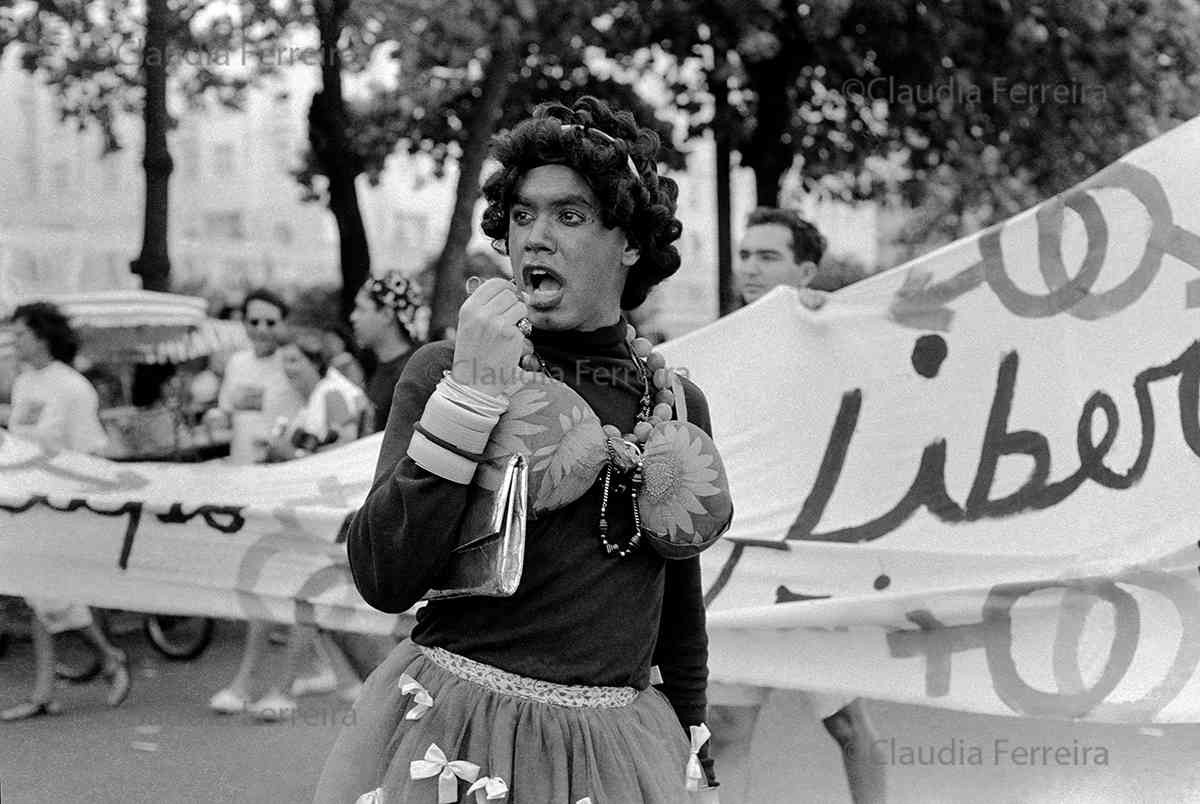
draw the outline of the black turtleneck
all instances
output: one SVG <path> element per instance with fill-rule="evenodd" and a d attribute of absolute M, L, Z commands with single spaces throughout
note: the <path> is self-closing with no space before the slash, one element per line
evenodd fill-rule
<path fill-rule="evenodd" d="M 463 598 L 428 602 L 418 613 L 412 639 L 420 645 L 442 648 L 524 676 L 560 683 L 646 688 L 652 664 L 658 664 L 664 680 L 661 688 L 673 705 L 684 728 L 704 722 L 706 714 L 707 644 L 699 559 L 667 562 L 645 547 L 622 559 L 606 554 L 597 535 L 601 482 L 575 502 L 528 522 L 524 571 L 518 591 L 509 598 Z M 371 493 L 350 522 L 347 539 L 351 570 L 364 600 L 383 611 L 400 612 L 414 605 L 446 569 L 468 495 L 468 487 L 435 476 L 416 465 L 406 454 L 412 430 L 440 379 L 453 363 L 453 344 L 439 341 L 416 351 L 396 387 Z M 548 370 L 582 396 L 603 422 L 631 432 L 643 387 L 625 342 L 624 321 L 590 332 L 534 332 L 531 339 Z M 627 496 L 609 504 L 609 540 L 624 545 L 633 527 Z M 683 380 L 689 421 L 711 433 L 707 404 L 697 387 Z"/>

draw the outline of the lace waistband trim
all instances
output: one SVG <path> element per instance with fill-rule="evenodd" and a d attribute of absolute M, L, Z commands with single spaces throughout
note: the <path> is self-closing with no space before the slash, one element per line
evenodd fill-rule
<path fill-rule="evenodd" d="M 609 687 L 578 685 L 565 685 L 524 677 L 465 657 L 440 648 L 416 645 L 420 652 L 438 666 L 458 677 L 484 687 L 494 692 L 546 704 L 575 708 L 614 708 L 627 706 L 636 699 L 639 691 L 631 687 Z"/>

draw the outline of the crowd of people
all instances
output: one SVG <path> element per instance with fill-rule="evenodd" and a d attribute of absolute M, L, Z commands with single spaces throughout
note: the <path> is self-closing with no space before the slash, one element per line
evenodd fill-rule
<path fill-rule="evenodd" d="M 522 583 L 511 596 L 431 600 L 418 612 L 410 638 L 385 645 L 366 661 L 349 636 L 300 625 L 290 630 L 285 659 L 262 696 L 254 693 L 276 627 L 251 621 L 237 675 L 209 701 L 212 711 L 279 721 L 296 711 L 298 695 L 333 692 L 356 703 L 356 727 L 342 732 L 322 773 L 315 800 L 323 802 L 406 800 L 431 777 L 417 767 L 457 761 L 479 779 L 497 780 L 521 802 L 716 802 L 718 786 L 706 723 L 719 747 L 748 740 L 768 691 L 710 687 L 699 554 L 729 526 L 733 508 L 721 475 L 699 500 L 685 540 L 650 528 L 640 496 L 654 437 L 686 425 L 719 465 L 703 391 L 671 372 L 649 339 L 639 337 L 624 315 L 679 267 L 675 184 L 657 171 L 657 135 L 594 98 L 568 107 L 549 103 L 496 142 L 497 170 L 484 185 L 484 231 L 511 263 L 512 278 L 480 282 L 460 310 L 454 340 L 424 344 L 429 312 L 414 284 L 394 271 L 365 283 L 350 318 L 355 345 L 370 352 L 369 372 L 355 359 L 346 332 L 293 332 L 287 302 L 266 288 L 248 293 L 238 311 L 252 345 L 192 378 L 192 395 L 212 402 L 203 420 L 232 430 L 231 461 L 289 461 L 379 431 L 384 433 L 372 490 L 346 527 L 346 549 L 356 585 L 367 602 L 386 612 L 404 612 L 418 602 L 449 567 L 483 453 L 513 394 L 540 374 L 553 377 L 543 424 L 580 401 L 598 417 L 598 460 L 569 462 L 554 502 L 533 498 Z M 55 340 L 66 319 L 47 305 L 14 316 L 21 359 L 29 366 L 13 389 L 13 432 L 86 452 L 104 435 L 95 424 L 95 394 L 69 366 L 73 352 Z M 738 253 L 738 279 L 744 304 L 781 285 L 795 287 L 804 306 L 821 308 L 826 295 L 809 289 L 826 244 L 819 232 L 792 210 L 758 209 L 749 217 Z M 83 627 L 104 657 L 110 704 L 119 705 L 130 691 L 127 662 L 74 602 L 30 600 L 36 614 L 37 680 L 29 700 L 0 714 L 6 721 L 53 713 L 53 632 Z M 812 698 L 812 708 L 840 747 L 855 802 L 883 800 L 883 769 L 866 761 L 874 731 L 862 701 Z M 418 689 L 429 701 L 415 718 L 407 697 Z M 300 675 L 308 656 L 316 658 L 316 674 Z M 77 390 L 47 400 L 46 387 Z"/>
<path fill-rule="evenodd" d="M 428 310 L 416 285 L 394 271 L 365 284 L 351 319 L 353 334 L 289 327 L 289 307 L 279 294 L 264 288 L 249 291 L 237 312 L 252 345 L 246 350 L 212 356 L 203 369 L 191 376 L 186 388 L 191 408 L 202 410 L 206 425 L 233 430 L 230 460 L 237 462 L 274 462 L 294 459 L 360 438 L 383 427 L 391 401 L 391 391 L 404 364 L 422 338 Z M 12 384 L 6 426 L 11 433 L 53 449 L 99 454 L 109 439 L 99 415 L 102 400 L 91 382 L 74 367 L 81 343 L 67 316 L 51 302 L 37 302 L 18 306 L 8 321 L 20 370 Z M 266 623 L 251 622 L 238 675 L 212 698 L 211 708 L 219 713 L 248 712 L 261 720 L 282 720 L 296 710 L 295 696 L 338 690 L 348 701 L 356 698 L 363 667 L 355 668 L 333 637 L 309 627 L 296 627 L 289 638 L 285 667 L 265 695 L 251 701 L 252 676 L 266 658 L 273 627 Z M 113 645 L 86 605 L 52 594 L 29 598 L 36 678 L 27 699 L 0 711 L 0 722 L 21 720 L 59 713 L 61 708 L 54 695 L 56 679 L 55 635 L 74 630 L 93 647 L 109 686 L 108 704 L 119 707 L 128 697 L 132 681 L 125 652 Z M 368 377 L 346 341 L 352 338 L 355 346 L 372 351 L 374 369 Z M 318 670 L 314 676 L 298 677 L 309 653 L 314 653 Z"/>

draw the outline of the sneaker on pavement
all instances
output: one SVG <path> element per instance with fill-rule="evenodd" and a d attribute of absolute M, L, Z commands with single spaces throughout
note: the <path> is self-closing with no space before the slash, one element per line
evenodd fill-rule
<path fill-rule="evenodd" d="M 293 697 L 299 697 L 307 695 L 316 695 L 330 693 L 337 689 L 338 680 L 336 674 L 327 669 L 325 671 L 315 675 L 296 679 L 291 686 L 291 693 Z"/>
<path fill-rule="evenodd" d="M 363 683 L 355 683 L 338 691 L 338 698 L 345 702 L 352 704 L 356 703 L 362 692 L 363 688 Z"/>
<path fill-rule="evenodd" d="M 291 698 L 280 693 L 271 693 L 251 705 L 248 710 L 253 717 L 259 720 L 267 722 L 277 722 L 293 717 L 298 708 L 297 703 Z"/>
<path fill-rule="evenodd" d="M 220 714 L 235 714 L 244 711 L 249 703 L 246 697 L 229 688 L 224 688 L 211 697 L 209 704 L 210 709 Z"/>

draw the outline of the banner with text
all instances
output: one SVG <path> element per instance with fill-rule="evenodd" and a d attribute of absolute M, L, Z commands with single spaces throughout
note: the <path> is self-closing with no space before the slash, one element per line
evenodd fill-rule
<path fill-rule="evenodd" d="M 703 555 L 714 681 L 801 688 L 995 713 L 1142 722 L 1200 720 L 1200 547 L 1200 326 L 1200 203 L 1191 178 L 1200 173 L 1200 119 L 1143 147 L 1084 184 L 1018 217 L 838 293 L 819 312 L 806 311 L 787 289 L 663 347 L 664 355 L 705 389 L 737 509 L 729 537 Z M 367 493 L 379 436 L 316 456 L 277 466 L 114 464 L 80 455 L 52 455 L 10 437 L 0 445 L 0 536 L 0 593 L 25 594 L 54 588 L 104 606 L 302 621 L 358 631 L 389 632 L 396 619 L 367 608 L 353 588 L 336 535 L 343 519 Z"/>

